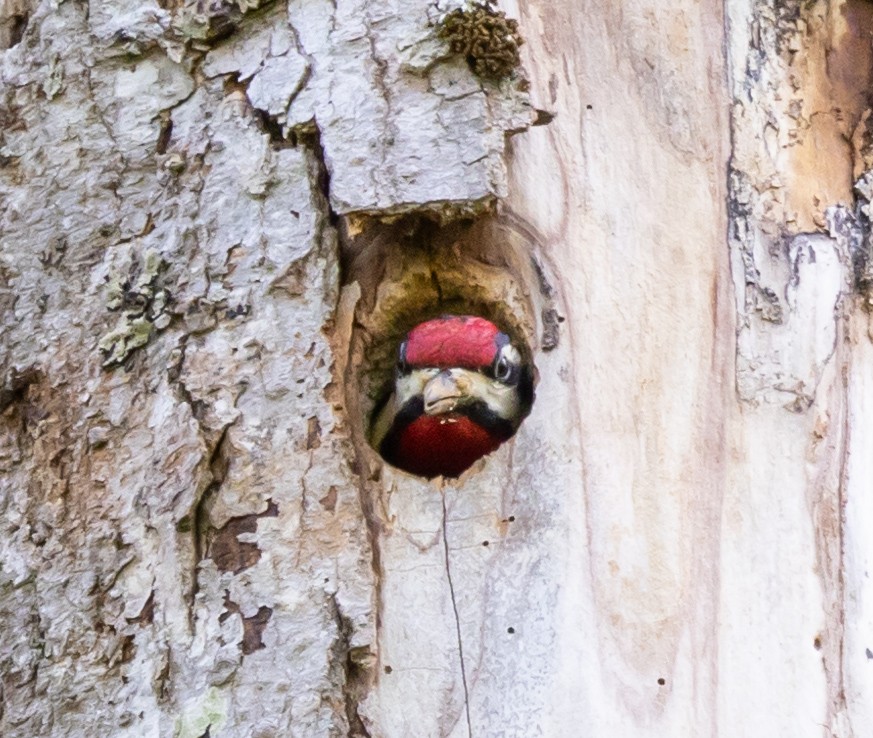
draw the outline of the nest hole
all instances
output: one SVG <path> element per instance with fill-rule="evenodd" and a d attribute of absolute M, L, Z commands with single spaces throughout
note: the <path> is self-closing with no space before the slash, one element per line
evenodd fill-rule
<path fill-rule="evenodd" d="M 535 354 L 540 347 L 541 316 L 548 312 L 549 290 L 542 290 L 542 270 L 531 258 L 530 237 L 492 218 L 442 225 L 411 216 L 391 224 L 373 223 L 353 236 L 346 233 L 344 240 L 344 281 L 348 287 L 356 283 L 361 292 L 355 308 L 346 384 L 347 405 L 357 434 L 376 468 L 380 465 L 373 423 L 395 387 L 399 347 L 411 329 L 426 321 L 444 316 L 474 316 L 486 319 L 508 336 L 530 374 L 532 389 L 536 382 Z M 532 396 L 521 418 L 526 417 L 534 400 Z"/>

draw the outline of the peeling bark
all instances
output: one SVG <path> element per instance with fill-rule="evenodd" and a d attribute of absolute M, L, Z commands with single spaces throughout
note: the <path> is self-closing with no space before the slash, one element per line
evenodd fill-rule
<path fill-rule="evenodd" d="M 656 4 L 478 3 L 497 34 L 487 50 L 477 47 L 460 2 L 113 2 L 101 4 L 0 1 L 0 604 L 0 731 L 5 736 L 466 736 L 865 735 L 873 721 L 869 520 L 871 384 L 871 84 L 873 6 L 862 0 Z M 389 468 L 367 442 L 369 419 L 390 378 L 398 339 L 415 323 L 443 312 L 478 313 L 502 325 L 537 369 L 536 403 L 516 436 L 457 480 L 425 481 Z"/>

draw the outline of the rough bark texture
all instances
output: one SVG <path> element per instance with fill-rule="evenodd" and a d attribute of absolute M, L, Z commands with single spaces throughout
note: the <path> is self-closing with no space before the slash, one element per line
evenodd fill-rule
<path fill-rule="evenodd" d="M 483 79 L 438 36 L 439 21 L 459 2 L 329 0 L 89 3 L 0 0 L 0 732 L 4 737 L 409 736 L 866 736 L 873 724 L 873 598 L 869 528 L 873 474 L 873 268 L 871 264 L 873 5 L 861 0 L 587 3 L 508 2 L 503 9 L 519 21 L 523 67 L 500 79 Z M 516 437 L 457 481 L 424 481 L 386 467 L 366 442 L 368 416 L 389 375 L 395 341 L 416 321 L 441 312 L 476 312 L 494 318 L 525 346 L 539 373 L 535 406 Z"/>

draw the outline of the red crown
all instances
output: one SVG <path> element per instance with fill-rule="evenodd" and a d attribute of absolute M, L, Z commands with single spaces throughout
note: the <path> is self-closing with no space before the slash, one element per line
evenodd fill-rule
<path fill-rule="evenodd" d="M 495 325 L 486 319 L 474 316 L 444 316 L 420 324 L 411 330 L 407 336 L 406 359 L 407 364 L 414 367 L 461 368 L 476 369 L 488 366 L 494 361 L 498 348 L 497 336 L 502 332 Z"/>

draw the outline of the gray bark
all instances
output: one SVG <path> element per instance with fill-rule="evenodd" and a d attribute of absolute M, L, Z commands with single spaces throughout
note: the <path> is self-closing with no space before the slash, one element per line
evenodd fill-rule
<path fill-rule="evenodd" d="M 869 212 L 872 6 L 861 0 L 597 3 L 505 3 L 523 38 L 522 66 L 498 79 L 482 79 L 437 33 L 453 2 L 51 2 L 0 0 L 0 732 L 5 736 L 235 737 L 300 736 L 865 736 L 873 723 L 873 591 L 869 582 L 873 424 Z M 457 480 L 422 481 L 386 466 L 366 441 L 368 416 L 389 374 L 395 343 L 416 321 L 440 312 L 475 312 L 493 318 L 525 346 L 539 374 L 535 407 L 515 438 Z"/>

